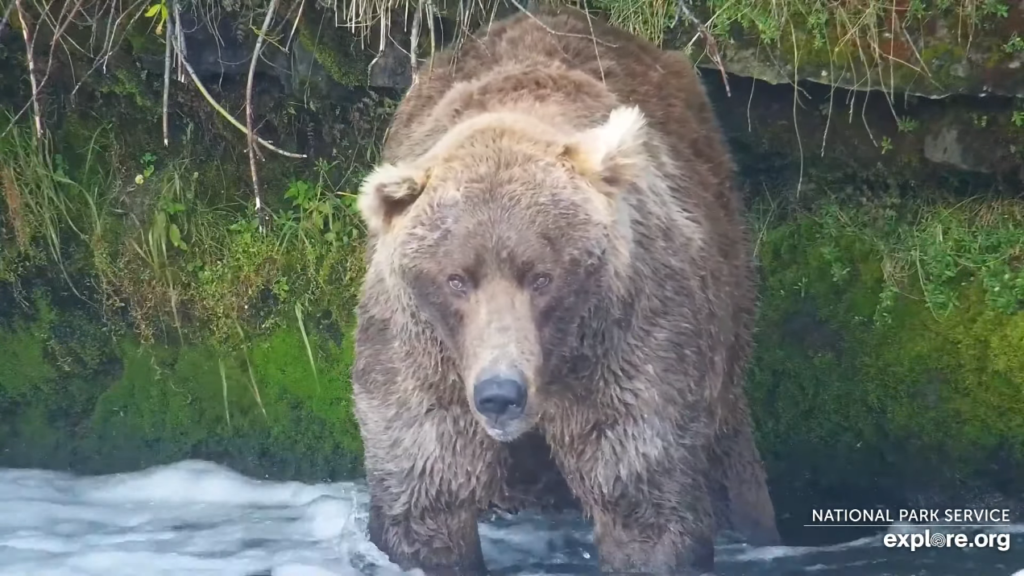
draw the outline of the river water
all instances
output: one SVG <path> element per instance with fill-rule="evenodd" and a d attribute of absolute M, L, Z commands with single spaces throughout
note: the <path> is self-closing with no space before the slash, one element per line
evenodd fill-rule
<path fill-rule="evenodd" d="M 395 576 L 406 574 L 390 563 L 365 537 L 368 495 L 364 484 L 353 482 L 311 485 L 294 482 L 274 482 L 251 479 L 209 462 L 191 460 L 121 475 L 82 477 L 42 470 L 0 469 L 0 576 L 179 576 L 207 575 L 228 576 Z M 928 549 L 886 548 L 881 535 L 827 547 L 752 547 L 723 543 L 717 550 L 718 576 L 780 576 L 801 574 L 833 576 L 1024 576 L 1024 526 L 1001 528 L 1012 537 L 1009 549 Z M 597 572 L 590 528 L 578 517 L 522 514 L 481 522 L 482 547 L 495 576 L 591 575 Z"/>

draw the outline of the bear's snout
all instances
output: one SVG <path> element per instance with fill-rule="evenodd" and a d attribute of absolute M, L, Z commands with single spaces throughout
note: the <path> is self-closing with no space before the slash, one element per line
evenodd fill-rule
<path fill-rule="evenodd" d="M 500 427 L 505 423 L 518 419 L 524 414 L 528 393 L 524 375 L 516 373 L 488 375 L 479 380 L 474 387 L 474 403 L 479 413 L 487 419 L 490 424 Z"/>

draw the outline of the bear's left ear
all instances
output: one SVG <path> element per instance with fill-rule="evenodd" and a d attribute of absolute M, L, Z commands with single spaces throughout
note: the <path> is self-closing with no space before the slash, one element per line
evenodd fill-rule
<path fill-rule="evenodd" d="M 579 133 L 563 148 L 560 158 L 569 163 L 575 171 L 590 179 L 600 191 L 613 196 L 631 182 L 638 178 L 649 157 L 644 149 L 646 119 L 638 106 L 621 106 L 614 109 L 602 125 Z"/>
<path fill-rule="evenodd" d="M 362 183 L 357 201 L 357 207 L 369 231 L 374 234 L 381 234 L 387 231 L 392 221 L 406 210 L 419 198 L 426 186 L 428 178 L 428 172 L 407 166 L 388 164 L 382 164 L 366 177 Z"/>

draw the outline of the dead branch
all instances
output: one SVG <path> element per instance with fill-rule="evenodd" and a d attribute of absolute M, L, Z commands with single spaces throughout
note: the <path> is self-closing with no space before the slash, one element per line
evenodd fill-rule
<path fill-rule="evenodd" d="M 284 51 L 289 53 L 291 45 L 293 39 L 300 20 L 302 17 L 305 1 L 306 0 L 301 0 L 300 4 L 291 29 L 287 42 L 286 42 Z"/>
<path fill-rule="evenodd" d="M 260 185 L 256 160 L 257 154 L 255 143 L 255 135 L 253 127 L 252 95 L 255 72 L 262 50 L 264 40 L 274 16 L 279 0 L 271 0 L 259 34 L 256 43 L 249 70 L 246 91 L 246 114 L 247 136 L 247 149 L 249 157 L 255 202 L 255 207 L 261 233 L 265 231 L 263 207 L 260 192 Z"/>
<path fill-rule="evenodd" d="M 72 8 L 66 20 L 56 22 L 54 35 L 50 45 L 49 57 L 44 75 L 41 80 L 37 81 L 35 73 L 34 46 L 35 38 L 28 23 L 26 11 L 23 9 L 22 0 L 15 0 L 15 5 L 22 23 L 23 38 L 25 39 L 32 95 L 30 100 L 13 118 L 9 126 L 0 136 L 6 134 L 16 123 L 21 116 L 31 106 L 34 110 L 36 134 L 39 139 L 43 136 L 42 113 L 39 100 L 42 89 L 49 78 L 53 60 L 52 55 L 66 28 L 73 20 L 75 14 L 81 7 L 83 0 L 79 0 Z M 52 1 L 43 8 L 44 15 L 49 9 Z M 59 18 L 63 16 L 67 6 L 62 9 Z"/>
<path fill-rule="evenodd" d="M 680 18 L 684 17 L 692 23 L 697 29 L 699 33 L 704 39 L 708 55 L 719 70 L 726 90 L 727 96 L 731 97 L 731 92 L 727 77 L 726 70 L 719 51 L 716 40 L 701 21 L 696 16 L 687 4 L 687 0 L 677 0 L 675 18 L 673 23 L 673 27 L 678 24 Z"/>
<path fill-rule="evenodd" d="M 424 0 L 419 0 L 415 12 L 412 23 L 410 35 L 410 49 L 409 53 L 410 57 L 411 72 L 413 80 L 413 84 L 415 84 L 418 76 L 418 47 L 424 8 Z"/>
<path fill-rule="evenodd" d="M 134 18 L 129 22 L 126 28 L 130 28 L 134 23 L 144 12 L 135 10 L 144 0 L 136 0 L 134 4 L 120 14 L 116 20 L 112 22 L 115 9 L 112 5 L 110 12 L 110 17 L 108 20 L 106 36 L 103 40 L 102 54 L 96 56 L 93 66 L 87 71 L 81 80 L 77 82 L 70 95 L 73 99 L 78 91 L 83 85 L 86 79 L 102 64 L 104 67 L 104 75 L 106 72 L 106 63 L 115 46 L 119 41 L 115 43 L 114 38 L 123 18 L 130 14 L 135 14 Z"/>
<path fill-rule="evenodd" d="M 166 23 L 165 36 L 165 55 L 163 84 L 162 105 L 162 117 L 163 139 L 165 147 L 169 146 L 169 130 L 168 107 L 172 56 L 173 54 L 171 36 L 172 38 L 174 23 L 170 18 Z"/>
<path fill-rule="evenodd" d="M 43 135 L 42 114 L 39 102 L 39 85 L 36 78 L 32 33 L 28 18 L 22 4 L 22 0 L 15 0 L 15 3 L 21 25 L 24 41 L 26 49 L 28 69 L 31 87 L 31 104 L 33 108 L 35 130 L 37 139 L 41 139 Z M 17 116 L 11 122 L 12 127 L 17 120 Z"/>
<path fill-rule="evenodd" d="M 250 131 L 221 106 L 212 96 L 203 84 L 187 60 L 183 51 L 182 43 L 178 41 L 180 37 L 180 22 L 177 10 L 177 2 L 175 2 L 175 28 L 178 33 L 174 38 L 174 49 L 179 57 L 179 61 L 184 68 L 196 87 L 216 111 L 220 114 L 239 130 L 249 137 Z M 286 151 L 276 147 L 253 133 L 253 138 L 262 146 L 281 155 L 292 158 L 306 158 L 306 155 Z"/>

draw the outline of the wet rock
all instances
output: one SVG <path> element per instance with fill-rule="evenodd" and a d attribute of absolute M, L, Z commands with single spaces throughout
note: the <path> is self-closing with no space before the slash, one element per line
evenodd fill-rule
<path fill-rule="evenodd" d="M 906 180 L 929 182 L 955 175 L 980 175 L 1011 183 L 1024 178 L 1024 125 L 1024 112 L 1012 98 L 993 96 L 982 99 L 965 96 L 953 96 L 940 100 L 902 96 L 892 103 L 883 93 L 834 89 L 815 83 L 801 83 L 797 102 L 792 85 L 772 85 L 729 74 L 731 95 L 727 94 L 719 73 L 705 70 L 703 75 L 718 116 L 740 162 L 750 169 L 758 164 L 767 175 L 773 173 L 771 163 L 792 167 L 794 159 L 802 159 L 805 171 L 817 167 L 837 175 L 846 169 L 859 173 L 875 171 Z"/>

